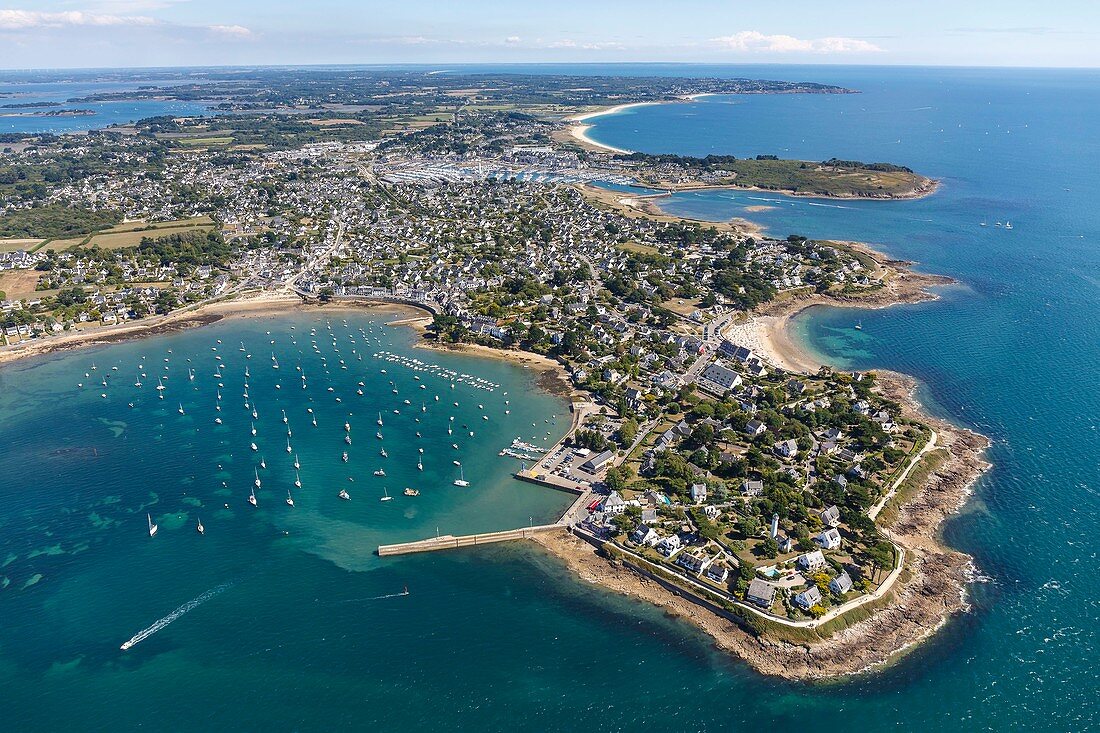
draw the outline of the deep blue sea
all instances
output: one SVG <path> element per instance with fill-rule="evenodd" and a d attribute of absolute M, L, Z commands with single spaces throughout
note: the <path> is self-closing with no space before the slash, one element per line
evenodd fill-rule
<path fill-rule="evenodd" d="M 22 362 L 0 370 L 0 575 L 0 681 L 6 694 L 5 727 L 19 731 L 168 729 L 423 730 L 719 731 L 803 727 L 860 731 L 1089 730 L 1097 727 L 1097 552 L 1100 388 L 1100 213 L 1096 210 L 1100 74 L 1074 71 L 631 65 L 610 67 L 516 67 L 518 71 L 745 76 L 833 82 L 862 90 L 861 95 L 711 98 L 692 104 L 647 107 L 593 121 L 596 140 L 651 152 L 781 154 L 818 160 L 834 156 L 900 162 L 944 181 L 938 194 L 916 202 L 833 202 L 725 192 L 676 196 L 669 210 L 714 220 L 746 215 L 780 234 L 861 239 L 960 281 L 935 302 L 871 312 L 816 308 L 795 324 L 807 347 L 840 366 L 905 370 L 923 381 L 920 396 L 934 412 L 991 436 L 994 467 L 944 534 L 951 544 L 974 555 L 986 581 L 972 586 L 973 609 L 888 670 L 841 684 L 805 685 L 766 679 L 712 649 L 704 636 L 648 607 L 576 581 L 554 560 L 523 544 L 382 560 L 370 554 L 379 542 L 545 521 L 569 499 L 507 478 L 515 463 L 495 455 L 513 436 L 550 441 L 566 428 L 565 404 L 532 389 L 531 373 L 504 363 L 412 349 L 410 334 L 379 326 L 377 317 L 313 314 L 223 322 L 201 330 Z M 373 359 L 382 348 L 500 383 L 491 394 Z M 257 510 L 245 503 L 256 460 L 241 388 L 247 362 L 264 469 Z M 285 448 L 284 408 L 303 467 L 294 510 L 283 502 L 294 477 Z M 123 654 L 118 645 L 197 598 L 202 600 Z M 217 355 L 224 357 L 223 426 L 214 425 Z M 383 412 L 387 478 L 377 479 L 377 412 Z M 471 489 L 453 487 L 454 454 L 460 455 Z M 451 414 L 477 435 L 445 434 Z M 155 378 L 168 365 L 165 400 L 155 397 Z M 353 445 L 342 444 L 343 420 L 352 422 Z M 160 524 L 156 538 L 147 537 L 146 512 Z M 423 490 L 415 499 L 398 493 L 408 484 Z M 414 468 L 421 441 L 426 472 Z M 407 585 L 411 595 L 382 599 Z M 353 501 L 334 497 L 345 485 Z M 397 498 L 379 502 L 383 486 Z M 308 334 L 317 327 L 318 356 Z"/>

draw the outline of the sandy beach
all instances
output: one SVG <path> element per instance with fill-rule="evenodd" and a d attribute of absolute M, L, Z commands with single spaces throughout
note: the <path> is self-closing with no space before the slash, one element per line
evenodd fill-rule
<path fill-rule="evenodd" d="M 601 143 L 590 138 L 585 134 L 591 129 L 592 125 L 579 124 L 597 117 L 617 113 L 632 108 L 659 104 L 659 102 L 640 102 L 622 104 L 607 108 L 584 113 L 568 117 L 566 121 L 572 123 L 569 129 L 570 136 L 584 146 L 593 149 L 622 154 L 627 154 L 634 151 L 615 147 Z"/>
<path fill-rule="evenodd" d="M 324 304 L 306 304 L 297 296 L 284 293 L 258 293 L 239 298 L 221 301 L 161 316 L 152 316 L 115 325 L 91 326 L 54 336 L 24 341 L 15 345 L 0 347 L 0 365 L 53 352 L 103 345 L 208 325 L 226 318 L 252 318 L 274 316 L 294 310 L 339 309 L 366 309 L 408 318 L 417 317 L 423 312 L 410 305 L 377 301 L 332 302 Z"/>

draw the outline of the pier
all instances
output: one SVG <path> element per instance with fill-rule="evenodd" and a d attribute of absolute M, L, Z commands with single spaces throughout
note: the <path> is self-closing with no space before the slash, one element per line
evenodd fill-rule
<path fill-rule="evenodd" d="M 411 542 L 379 546 L 377 552 L 381 557 L 452 549 L 489 544 L 528 538 L 539 533 L 562 529 L 562 524 L 556 524 L 534 526 L 496 532 L 459 536 L 447 535 Z"/>

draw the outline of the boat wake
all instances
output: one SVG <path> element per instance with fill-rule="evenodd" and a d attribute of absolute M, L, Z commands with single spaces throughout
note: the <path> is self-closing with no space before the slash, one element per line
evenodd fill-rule
<path fill-rule="evenodd" d="M 381 600 L 407 596 L 410 594 L 407 588 L 401 592 L 387 594 L 371 597 L 341 600 L 339 603 L 344 603 L 361 602 Z"/>
<path fill-rule="evenodd" d="M 234 582 L 228 582 L 207 591 L 181 606 L 166 616 L 158 620 L 148 627 L 140 631 L 120 646 L 120 650 L 127 650 L 158 632 L 179 618 L 208 600 L 220 594 L 232 586 Z"/>

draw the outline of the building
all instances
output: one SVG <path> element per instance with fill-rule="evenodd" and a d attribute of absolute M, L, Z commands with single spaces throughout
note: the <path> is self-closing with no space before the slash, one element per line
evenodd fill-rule
<path fill-rule="evenodd" d="M 663 538 L 656 546 L 657 551 L 666 556 L 669 557 L 683 545 L 678 535 L 670 535 L 670 536 Z"/>
<path fill-rule="evenodd" d="M 853 587 L 853 583 L 850 577 L 846 571 L 842 571 L 838 576 L 832 579 L 829 583 L 829 587 L 830 591 L 837 595 L 842 595 L 850 591 Z"/>
<path fill-rule="evenodd" d="M 820 511 L 819 516 L 823 524 L 829 527 L 837 527 L 840 523 L 840 511 L 836 505 L 831 505 Z"/>
<path fill-rule="evenodd" d="M 826 550 L 834 550 L 839 548 L 841 544 L 841 537 L 837 528 L 830 528 L 820 533 L 814 537 L 814 542 Z"/>
<path fill-rule="evenodd" d="M 635 544 L 642 545 L 652 546 L 661 540 L 658 533 L 646 524 L 641 524 L 631 533 L 630 538 Z"/>
<path fill-rule="evenodd" d="M 746 600 L 763 608 L 768 608 L 773 604 L 776 591 L 776 587 L 760 579 L 753 579 L 750 583 L 746 593 Z"/>
<path fill-rule="evenodd" d="M 599 506 L 600 510 L 609 515 L 619 515 L 626 511 L 626 503 L 616 491 L 612 491 L 611 494 L 602 501 Z"/>
<path fill-rule="evenodd" d="M 773 445 L 773 449 L 776 454 L 782 457 L 789 458 L 793 458 L 797 456 L 798 452 L 798 448 L 797 441 L 793 439 L 786 439 L 788 440 L 778 441 Z"/>
<path fill-rule="evenodd" d="M 766 431 L 766 426 L 761 421 L 754 419 L 750 419 L 746 424 L 744 431 L 747 434 L 752 437 L 757 437 Z"/>
<path fill-rule="evenodd" d="M 802 609 L 807 611 L 814 606 L 820 604 L 822 600 L 822 596 L 819 590 L 815 585 L 808 589 L 794 596 L 792 600 L 795 605 Z"/>
<path fill-rule="evenodd" d="M 596 455 L 591 458 L 581 465 L 579 469 L 591 474 L 596 474 L 610 463 L 614 457 L 614 452 L 609 450 Z"/>
<path fill-rule="evenodd" d="M 797 565 L 802 569 L 807 571 L 811 571 L 819 569 L 823 567 L 827 564 L 821 550 L 816 550 L 799 556 L 796 561 Z"/>
<path fill-rule="evenodd" d="M 710 382 L 724 390 L 732 389 L 740 385 L 743 381 L 739 374 L 721 364 L 716 362 L 707 367 L 702 374 L 703 379 Z"/>
<path fill-rule="evenodd" d="M 690 495 L 693 502 L 698 503 L 706 502 L 707 496 L 707 486 L 703 483 L 693 483 L 690 488 Z"/>

